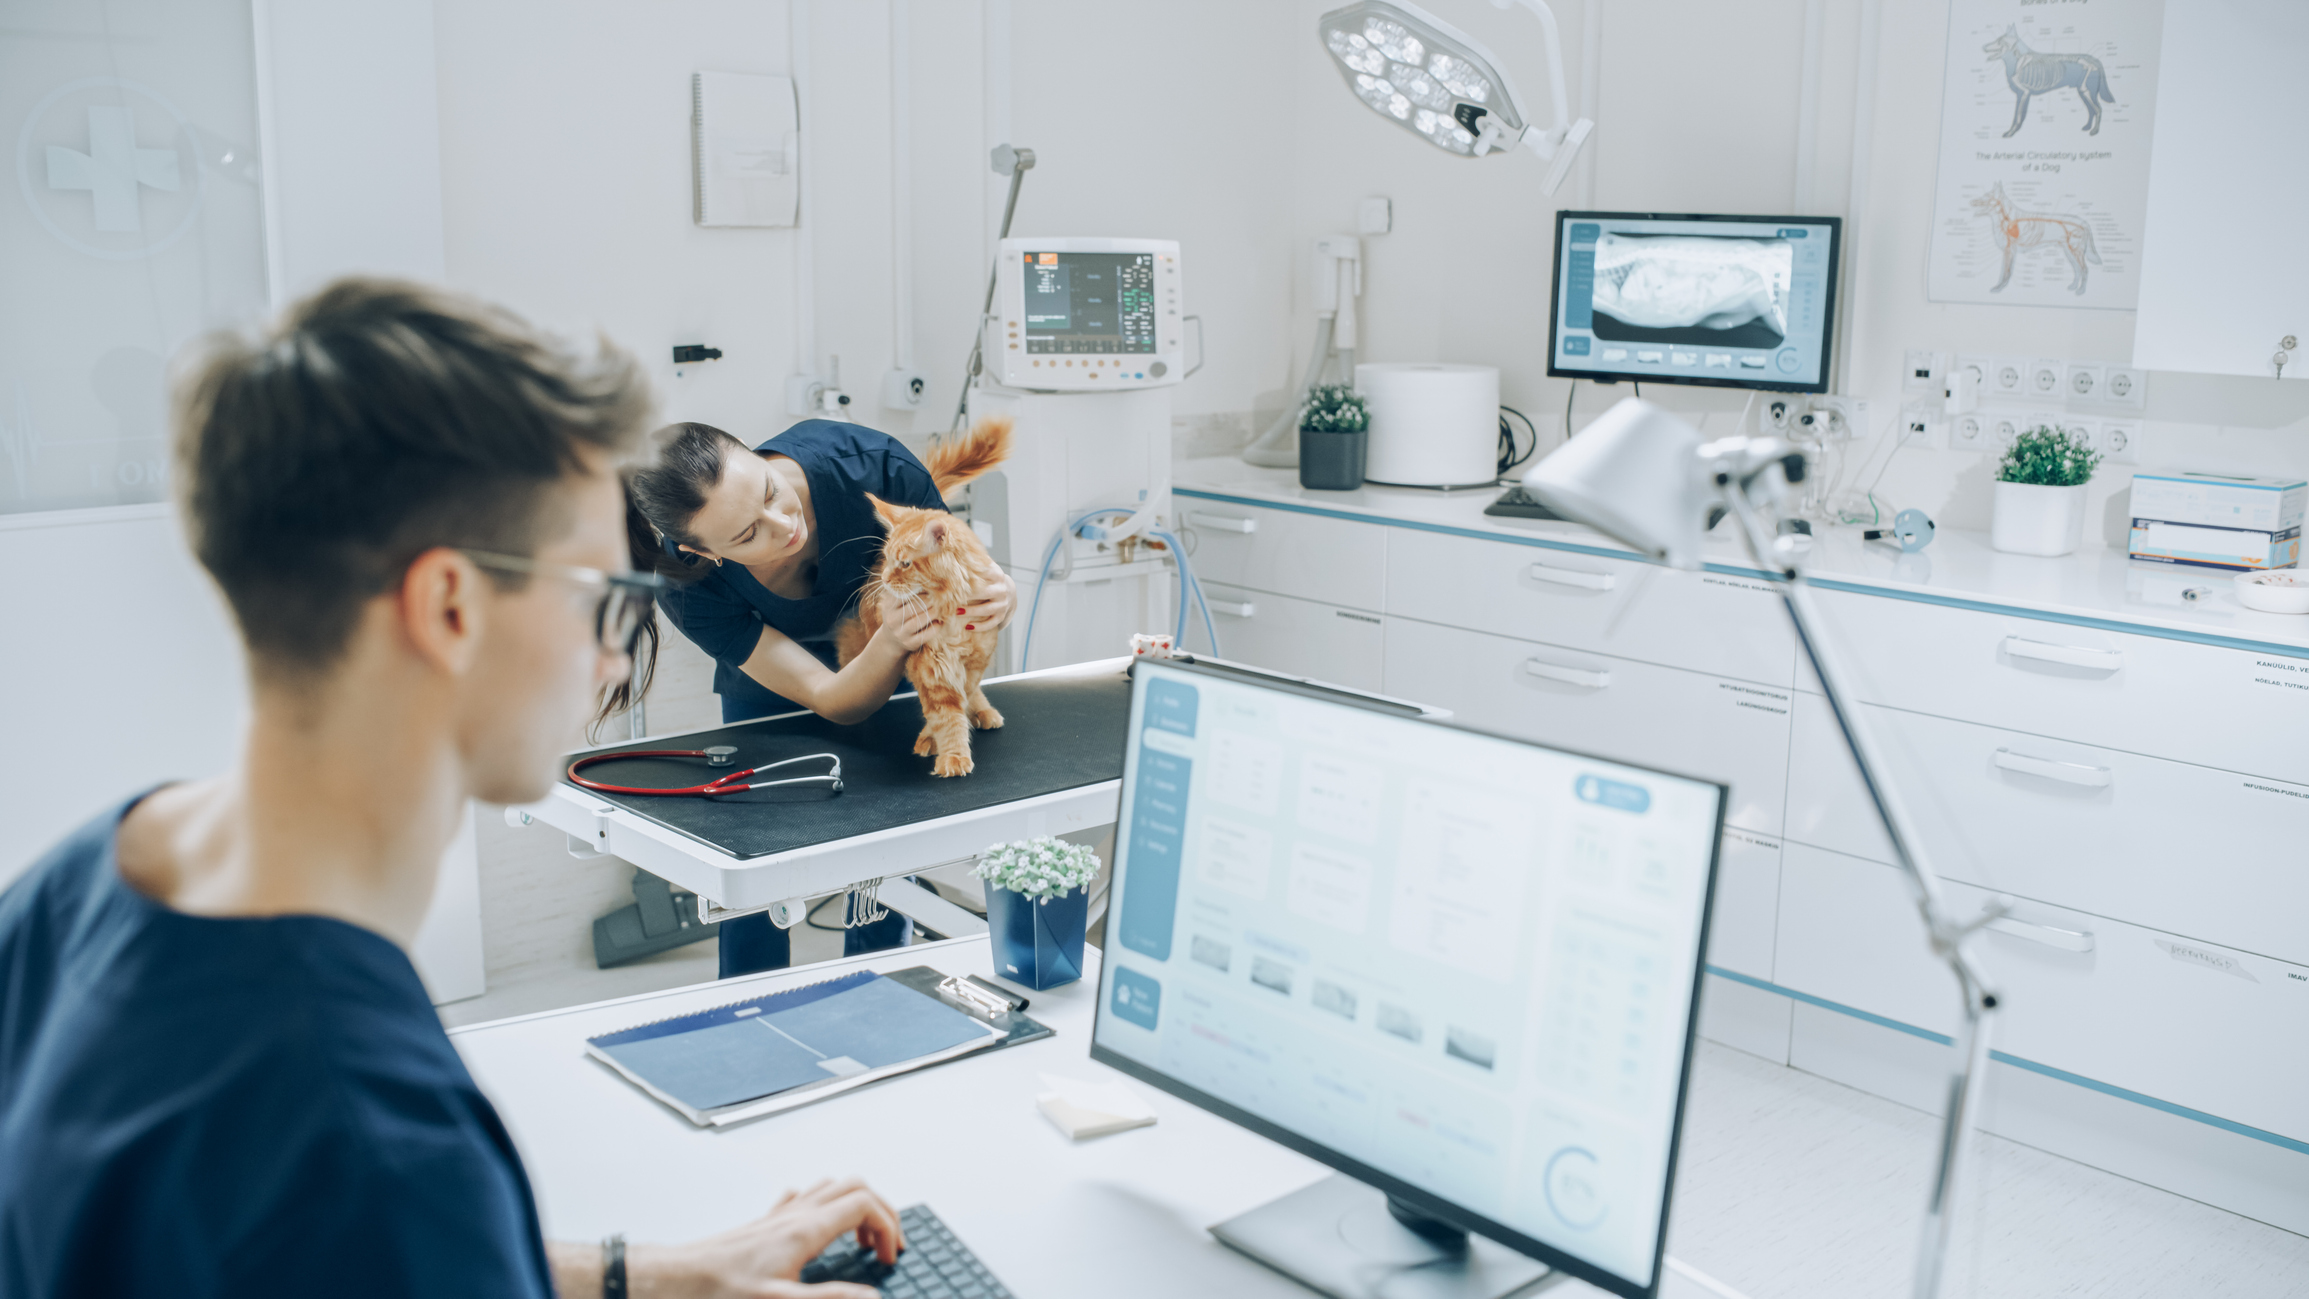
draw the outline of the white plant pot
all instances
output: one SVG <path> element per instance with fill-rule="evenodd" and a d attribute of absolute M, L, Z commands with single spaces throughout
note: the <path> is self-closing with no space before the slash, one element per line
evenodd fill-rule
<path fill-rule="evenodd" d="M 2039 556 L 2060 556 L 2074 552 L 2081 543 L 2086 509 L 2086 486 L 2045 486 L 1998 481 L 1994 485 L 1991 541 L 1996 551 Z"/>

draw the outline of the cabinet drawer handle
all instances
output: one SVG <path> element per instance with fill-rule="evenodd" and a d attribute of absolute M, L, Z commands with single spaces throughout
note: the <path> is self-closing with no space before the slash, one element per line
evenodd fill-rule
<path fill-rule="evenodd" d="M 1523 669 L 1530 675 L 1587 689 L 1600 690 L 1608 688 L 1612 680 L 1611 672 L 1604 670 L 1587 670 L 1549 663 L 1536 658 L 1527 658 Z"/>
<path fill-rule="evenodd" d="M 1259 524 L 1257 519 L 1190 511 L 1186 516 L 1189 523 L 1201 527 L 1244 534 L 1257 533 Z"/>
<path fill-rule="evenodd" d="M 1607 591 L 1615 588 L 1618 575 L 1610 573 L 1598 573 L 1561 568 L 1539 563 L 1529 565 L 1528 574 L 1532 580 L 1558 585 L 1596 591 Z"/>
<path fill-rule="evenodd" d="M 2083 787 L 2108 787 L 2114 782 L 2111 768 L 2034 757 L 1999 748 L 1992 757 L 1993 764 L 1999 768 Z"/>
<path fill-rule="evenodd" d="M 2094 950 L 2095 940 L 2092 932 L 2066 929 L 2001 917 L 1987 922 L 1988 929 L 2070 952 L 2088 953 Z"/>
<path fill-rule="evenodd" d="M 2034 640 L 2015 635 L 2005 637 L 2003 645 L 2006 654 L 2012 657 L 2031 659 L 2111 672 L 2121 669 L 2123 665 L 2122 651 L 2068 645 Z"/>
<path fill-rule="evenodd" d="M 1241 619 L 1254 618 L 1256 611 L 1255 601 L 1234 602 L 1219 600 L 1206 600 L 1208 607 L 1215 614 Z"/>

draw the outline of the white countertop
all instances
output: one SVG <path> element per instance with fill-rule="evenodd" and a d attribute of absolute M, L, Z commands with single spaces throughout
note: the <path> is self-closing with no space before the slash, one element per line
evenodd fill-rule
<path fill-rule="evenodd" d="M 2231 574 L 2213 570 L 2132 562 L 2124 553 L 2089 544 L 2067 557 L 2041 558 L 1993 551 L 1985 533 L 1942 529 L 1927 551 L 1907 556 L 1887 544 L 1863 542 L 1860 528 L 1823 527 L 1806 562 L 1810 575 L 1822 585 L 1864 588 L 1899 597 L 1994 607 L 2193 640 L 2275 650 L 2309 658 L 2309 617 L 2247 611 L 2235 599 Z M 1584 525 L 1486 516 L 1482 511 L 1499 493 L 1491 488 L 1447 492 L 1370 486 L 1347 492 L 1301 488 L 1294 469 L 1257 468 L 1232 456 L 1181 460 L 1174 468 L 1174 491 L 1235 497 L 1250 502 L 1539 545 L 1634 554 Z M 1727 523 L 1709 537 L 1708 566 L 1755 576 L 1755 567 Z M 2184 589 L 2202 592 L 2195 601 L 2183 600 Z"/>

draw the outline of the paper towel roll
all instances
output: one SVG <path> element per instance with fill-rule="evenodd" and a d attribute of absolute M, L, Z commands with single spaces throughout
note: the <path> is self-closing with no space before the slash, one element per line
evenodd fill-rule
<path fill-rule="evenodd" d="M 1472 487 L 1490 485 L 1497 479 L 1499 376 L 1495 367 L 1432 363 L 1369 363 L 1356 366 L 1355 387 L 1366 399 L 1370 420 L 1365 479 L 1376 484 L 1428 487 Z"/>

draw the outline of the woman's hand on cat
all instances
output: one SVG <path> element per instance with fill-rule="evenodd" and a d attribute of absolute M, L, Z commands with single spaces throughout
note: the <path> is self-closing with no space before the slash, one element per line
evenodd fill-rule
<path fill-rule="evenodd" d="M 881 596 L 881 626 L 876 638 L 887 637 L 899 652 L 909 654 L 926 644 L 942 623 L 937 610 L 919 599 L 903 600 L 894 593 L 886 591 Z"/>
<path fill-rule="evenodd" d="M 991 583 L 981 588 L 978 596 L 961 611 L 961 619 L 967 630 L 986 630 L 1005 626 L 1016 610 L 1016 586 L 1007 574 L 1001 574 L 998 585 Z"/>

